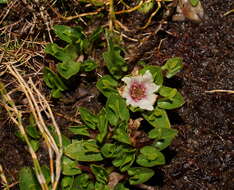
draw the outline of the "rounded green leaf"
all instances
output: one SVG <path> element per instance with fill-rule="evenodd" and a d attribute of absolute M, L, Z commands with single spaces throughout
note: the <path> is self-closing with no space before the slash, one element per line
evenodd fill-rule
<path fill-rule="evenodd" d="M 140 165 L 144 167 L 153 167 L 153 166 L 165 164 L 165 160 L 164 155 L 155 148 L 156 147 L 150 146 L 144 146 L 140 151 L 141 153 L 137 158 L 136 162 Z"/>
<path fill-rule="evenodd" d="M 144 183 L 150 179 L 154 174 L 154 171 L 152 169 L 140 167 L 133 167 L 127 170 L 128 174 L 128 175 L 133 176 L 129 178 L 129 182 L 131 185 L 135 185 Z"/>

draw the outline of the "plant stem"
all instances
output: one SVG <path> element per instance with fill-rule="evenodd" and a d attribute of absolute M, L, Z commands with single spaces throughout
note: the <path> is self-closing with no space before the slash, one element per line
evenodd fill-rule
<path fill-rule="evenodd" d="M 109 29 L 112 33 L 113 29 L 113 24 L 115 19 L 114 4 L 114 0 L 109 0 L 110 3 L 109 8 Z"/>

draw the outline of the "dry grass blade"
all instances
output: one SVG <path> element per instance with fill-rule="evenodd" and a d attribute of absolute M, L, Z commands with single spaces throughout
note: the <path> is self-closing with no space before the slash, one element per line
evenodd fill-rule
<path fill-rule="evenodd" d="M 60 131 L 58 126 L 56 122 L 52 111 L 49 104 L 45 98 L 36 87 L 30 78 L 28 84 L 21 75 L 16 67 L 12 64 L 8 63 L 6 67 L 9 72 L 16 80 L 19 85 L 20 90 L 25 94 L 31 112 L 34 118 L 38 128 L 44 139 L 49 153 L 50 161 L 50 173 L 52 185 L 52 190 L 56 190 L 59 181 L 61 170 L 61 158 L 63 153 L 62 144 L 62 140 Z M 26 134 L 23 125 L 21 121 L 22 113 L 14 106 L 13 108 L 8 105 L 7 110 L 10 110 L 9 114 L 14 123 L 21 127 L 21 133 Z M 47 118 L 51 120 L 54 130 L 58 139 L 58 145 L 56 142 L 50 131 L 47 127 L 46 123 L 42 115 L 42 111 L 46 114 Z M 37 176 L 39 181 L 42 187 L 44 184 L 44 178 L 40 171 L 39 171 Z M 29 148 L 32 158 L 35 159 L 37 155 Z M 4 98 L 11 102 L 10 95 Z M 43 190 L 47 190 L 48 189 L 47 185 L 43 187 Z M 18 120 L 14 118 L 17 116 Z M 39 162 L 35 164 L 39 165 Z M 39 168 L 41 166 L 36 166 Z M 28 145 L 30 146 L 30 142 Z M 55 164 L 54 162 L 55 159 Z"/>
<path fill-rule="evenodd" d="M 219 89 L 215 90 L 205 91 L 205 93 L 223 93 L 234 94 L 234 90 L 226 90 Z"/>
<path fill-rule="evenodd" d="M 40 185 L 41 185 L 42 190 L 49 190 L 48 185 L 47 187 L 46 181 L 41 168 L 36 154 L 32 147 L 32 145 L 28 137 L 24 127 L 22 123 L 22 114 L 17 108 L 12 99 L 9 95 L 4 88 L 3 84 L 0 84 L 0 91 L 4 102 L 4 106 L 7 111 L 10 118 L 16 125 L 18 128 L 21 134 L 24 138 L 26 142 L 29 149 L 29 151 L 33 160 L 36 176 Z"/>
<path fill-rule="evenodd" d="M 3 190 L 10 190 L 10 188 L 9 188 L 7 180 L 5 175 L 1 164 L 0 165 L 0 178 L 2 182 L 1 181 L 3 188 Z"/>

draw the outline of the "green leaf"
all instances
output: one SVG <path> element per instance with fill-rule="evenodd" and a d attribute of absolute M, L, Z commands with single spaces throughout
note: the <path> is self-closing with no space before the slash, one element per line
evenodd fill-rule
<path fill-rule="evenodd" d="M 48 128 L 55 141 L 58 146 L 59 146 L 59 138 L 54 127 L 52 126 L 48 126 Z M 69 141 L 71 140 L 66 137 L 67 136 L 61 135 L 62 137 L 62 146 L 65 147 L 72 142 Z"/>
<path fill-rule="evenodd" d="M 152 146 L 146 146 L 142 148 L 141 147 L 140 152 L 142 154 L 139 154 L 136 161 L 140 166 L 147 167 L 152 167 L 157 165 L 161 165 L 165 164 L 165 159 L 163 154 L 154 147 Z"/>
<path fill-rule="evenodd" d="M 141 71 L 140 69 L 140 74 L 144 74 L 147 70 L 149 70 L 153 77 L 154 81 L 157 85 L 162 85 L 163 83 L 163 76 L 162 72 L 161 67 L 157 66 L 152 66 L 146 65 Z"/>
<path fill-rule="evenodd" d="M 190 4 L 194 7 L 196 7 L 198 5 L 199 1 L 200 0 L 189 0 Z"/>
<path fill-rule="evenodd" d="M 118 82 L 109 75 L 106 75 L 104 76 L 100 79 L 98 81 L 96 85 L 96 86 L 101 93 L 105 96 L 108 97 L 112 94 L 118 94 L 117 88 L 118 84 Z"/>
<path fill-rule="evenodd" d="M 70 159 L 71 158 L 69 158 L 65 156 L 63 156 L 62 161 L 62 174 L 65 175 L 71 176 L 79 174 L 83 173 L 82 172 L 78 167 L 78 162 Z"/>
<path fill-rule="evenodd" d="M 68 176 L 64 176 L 62 179 L 61 183 L 62 189 L 63 190 L 73 190 L 70 188 L 72 188 L 74 181 L 74 177 L 72 176 L 73 177 Z"/>
<path fill-rule="evenodd" d="M 95 185 L 95 190 L 112 190 L 108 187 L 109 186 L 101 183 L 96 182 Z"/>
<path fill-rule="evenodd" d="M 73 76 L 77 74 L 80 70 L 81 63 L 79 62 L 74 61 L 70 60 L 70 61 L 60 63 L 56 65 L 57 67 L 57 69 L 59 73 L 63 78 L 68 79 Z"/>
<path fill-rule="evenodd" d="M 131 150 L 129 150 L 129 152 L 120 151 L 120 152 L 116 158 L 112 161 L 112 163 L 115 167 L 119 167 L 120 171 L 123 172 L 130 168 L 133 163 L 134 163 L 135 159 L 135 150 L 133 149 Z"/>
<path fill-rule="evenodd" d="M 80 126 L 72 126 L 68 128 L 70 132 L 71 131 L 73 134 L 77 135 L 89 136 L 88 137 L 90 136 L 88 129 L 88 127 L 84 125 Z"/>
<path fill-rule="evenodd" d="M 98 146 L 96 145 L 96 141 L 92 140 L 82 140 L 80 141 L 75 141 L 71 144 L 66 147 L 64 151 L 67 156 L 78 161 L 87 161 L 85 162 L 99 161 L 103 160 L 103 158 L 100 151 Z"/>
<path fill-rule="evenodd" d="M 139 12 L 142 13 L 147 14 L 154 6 L 154 1 L 152 0 L 151 1 L 147 1 L 143 3 L 143 5 L 139 8 L 138 9 Z"/>
<path fill-rule="evenodd" d="M 102 32 L 103 32 L 103 28 L 101 27 L 96 27 L 98 28 L 94 30 L 91 35 L 88 36 L 84 41 L 83 48 L 85 51 L 85 53 L 89 55 L 89 53 L 90 55 L 93 48 L 94 43 L 99 39 Z"/>
<path fill-rule="evenodd" d="M 108 132 L 108 120 L 106 118 L 106 112 L 104 108 L 103 108 L 98 115 L 98 120 L 97 127 L 99 131 L 99 133 L 96 138 L 99 143 L 102 143 Z"/>
<path fill-rule="evenodd" d="M 54 43 L 51 43 L 46 46 L 45 51 L 46 53 L 51 55 L 57 58 L 58 60 L 66 62 L 71 60 L 75 60 L 78 56 L 78 49 L 73 45 L 68 45 L 64 48 L 59 47 L 58 45 Z"/>
<path fill-rule="evenodd" d="M 98 122 L 98 120 L 97 116 L 93 114 L 87 109 L 83 107 L 79 107 L 79 111 L 81 116 L 82 121 L 90 128 L 92 129 L 96 129 L 96 126 Z"/>
<path fill-rule="evenodd" d="M 162 98 L 158 99 L 157 104 L 159 108 L 171 110 L 172 109 L 178 108 L 182 106 L 185 102 L 183 96 L 178 92 L 176 92 L 175 96 L 174 94 L 175 91 L 171 91 L 171 94 L 167 94 L 169 95 L 169 98 Z M 170 97 L 170 95 L 174 95 L 173 97 Z"/>
<path fill-rule="evenodd" d="M 36 152 L 39 148 L 39 144 L 40 145 L 38 140 L 35 140 L 31 139 L 30 142 L 31 145 L 33 150 Z"/>
<path fill-rule="evenodd" d="M 72 189 L 73 190 L 93 190 L 95 189 L 94 184 L 90 179 L 89 175 L 85 173 L 80 175 L 79 175 L 75 178 L 74 183 Z"/>
<path fill-rule="evenodd" d="M 143 116 L 152 126 L 158 128 L 156 127 L 165 128 L 170 128 L 170 122 L 167 115 L 166 111 L 157 107 L 151 112 L 150 112 L 143 114 Z"/>
<path fill-rule="evenodd" d="M 40 133 L 37 128 L 36 125 L 30 125 L 26 126 L 26 131 L 29 136 L 35 139 L 40 139 L 41 136 Z"/>
<path fill-rule="evenodd" d="M 8 2 L 8 0 L 0 0 L 0 4 L 7 4 Z"/>
<path fill-rule="evenodd" d="M 101 166 L 92 164 L 90 168 L 91 168 L 91 170 L 95 176 L 95 177 L 97 181 L 98 182 L 102 184 L 107 184 L 108 180 L 108 174 L 105 169 L 106 168 L 104 168 Z"/>
<path fill-rule="evenodd" d="M 36 178 L 34 174 L 32 169 L 28 167 L 25 167 L 21 169 L 19 175 L 19 186 L 20 190 L 39 190 L 41 189 L 39 183 L 38 183 Z"/>
<path fill-rule="evenodd" d="M 119 183 L 115 186 L 114 190 L 130 190 L 123 185 L 125 184 Z"/>
<path fill-rule="evenodd" d="M 43 78 L 46 84 L 49 88 L 52 88 L 52 97 L 57 98 L 59 98 L 61 96 L 61 92 L 67 90 L 67 89 L 66 85 L 65 85 L 60 77 L 49 69 L 48 67 L 45 67 L 43 73 Z"/>
<path fill-rule="evenodd" d="M 159 94 L 164 97 L 171 99 L 172 98 L 176 95 L 177 91 L 177 89 L 164 86 L 162 86 L 159 91 Z"/>
<path fill-rule="evenodd" d="M 70 27 L 65 25 L 55 25 L 53 28 L 56 34 L 60 39 L 65 41 L 71 44 L 72 43 L 82 43 L 82 42 L 85 38 L 85 36 L 83 32 L 82 33 L 82 28 L 78 26 L 73 28 Z"/>
<path fill-rule="evenodd" d="M 41 166 L 42 172 L 45 178 L 47 184 L 48 186 L 51 181 L 50 170 L 47 165 L 43 165 L 42 168 Z"/>
<path fill-rule="evenodd" d="M 177 130 L 169 128 L 156 128 L 152 129 L 148 134 L 148 137 L 152 139 L 155 139 L 155 141 L 152 146 L 156 147 L 158 150 L 162 150 L 169 146 L 177 134 Z"/>
<path fill-rule="evenodd" d="M 177 73 L 183 68 L 183 64 L 182 63 L 183 59 L 179 57 L 175 57 L 173 58 L 172 58 L 168 60 L 167 61 L 161 68 L 162 70 L 166 70 L 167 71 L 166 73 L 166 77 L 169 78 L 173 77 L 176 73 Z"/>
<path fill-rule="evenodd" d="M 102 146 L 101 151 L 104 157 L 109 158 L 115 157 L 116 156 L 116 152 L 117 153 L 121 150 L 119 150 L 117 145 L 109 143 L 105 143 L 103 147 Z M 122 148 L 122 147 L 123 146 L 119 147 Z"/>
<path fill-rule="evenodd" d="M 120 123 L 120 125 L 114 130 L 114 134 L 113 134 L 112 138 L 120 142 L 125 143 L 131 145 L 131 142 L 127 132 L 128 127 L 128 123 Z"/>
<path fill-rule="evenodd" d="M 149 180 L 154 174 L 154 171 L 152 169 L 140 167 L 133 167 L 127 170 L 128 174 L 128 175 L 133 176 L 129 178 L 129 183 L 132 185 L 140 184 L 145 182 Z"/>
<path fill-rule="evenodd" d="M 114 94 L 112 94 L 108 99 L 106 105 L 106 116 L 108 120 L 111 125 L 116 126 L 120 123 L 123 122 L 128 122 L 128 121 L 130 117 L 129 111 L 127 107 L 124 99 L 118 95 Z"/>
<path fill-rule="evenodd" d="M 81 70 L 87 72 L 89 72 L 95 69 L 96 69 L 97 65 L 95 62 L 96 61 L 90 60 L 85 60 L 81 65 Z"/>
<path fill-rule="evenodd" d="M 124 59 L 121 55 L 121 52 L 124 50 L 118 46 L 119 45 L 113 43 L 112 36 L 110 33 L 106 32 L 106 37 L 108 45 L 108 49 L 107 52 L 104 52 L 103 55 L 104 60 L 109 71 L 113 76 L 114 78 L 119 79 L 123 76 L 123 75 L 128 69 L 128 68 Z"/>

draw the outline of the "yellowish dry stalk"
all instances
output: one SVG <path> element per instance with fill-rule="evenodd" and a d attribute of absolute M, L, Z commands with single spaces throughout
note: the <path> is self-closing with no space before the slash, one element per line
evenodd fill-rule
<path fill-rule="evenodd" d="M 1 164 L 0 165 L 0 178 L 2 182 L 1 182 L 3 186 L 4 189 L 2 190 L 10 190 L 7 180 L 5 175 Z"/>
<path fill-rule="evenodd" d="M 21 134 L 24 138 L 26 142 L 29 149 L 29 151 L 33 160 L 36 176 L 40 185 L 41 185 L 42 190 L 49 190 L 48 185 L 47 187 L 46 181 L 41 168 L 35 152 L 33 149 L 29 139 L 22 123 L 22 114 L 17 108 L 14 103 L 14 102 L 9 95 L 9 94 L 5 93 L 1 84 L 1 88 L 0 91 L 2 95 L 3 99 L 5 103 L 4 105 L 6 109 L 11 120 L 15 123 L 19 130 Z"/>
<path fill-rule="evenodd" d="M 225 93 L 234 94 L 234 90 L 227 90 L 219 89 L 215 89 L 217 90 L 204 91 L 207 93 Z"/>
<path fill-rule="evenodd" d="M 50 170 L 51 176 L 52 190 L 56 190 L 57 188 L 61 172 L 61 158 L 63 154 L 62 139 L 60 131 L 58 126 L 56 122 L 49 104 L 45 98 L 36 87 L 33 82 L 32 79 L 29 79 L 29 83 L 26 83 L 26 82 L 15 67 L 15 66 L 11 64 L 7 64 L 6 66 L 10 73 L 14 76 L 16 80 L 19 84 L 20 89 L 25 95 L 27 99 L 31 112 L 33 115 L 36 123 L 40 132 L 41 132 L 42 136 L 45 140 L 48 149 L 50 160 Z M 41 115 L 42 110 L 52 122 L 54 128 L 57 136 L 58 138 L 58 146 L 56 143 L 54 138 L 51 134 L 43 118 L 42 113 Z M 54 154 L 55 156 L 55 164 L 54 161 Z M 37 180 L 40 180 L 39 176 Z"/>
<path fill-rule="evenodd" d="M 157 8 L 150 16 L 146 24 L 142 27 L 139 29 L 144 29 L 148 27 L 151 22 L 152 19 L 157 13 L 161 7 L 161 5 L 160 1 L 157 1 Z"/>
<path fill-rule="evenodd" d="M 138 9 L 143 5 L 144 1 L 145 0 L 141 0 L 137 6 L 131 8 L 126 10 L 116 11 L 115 14 L 119 14 L 128 13 L 132 12 Z"/>

